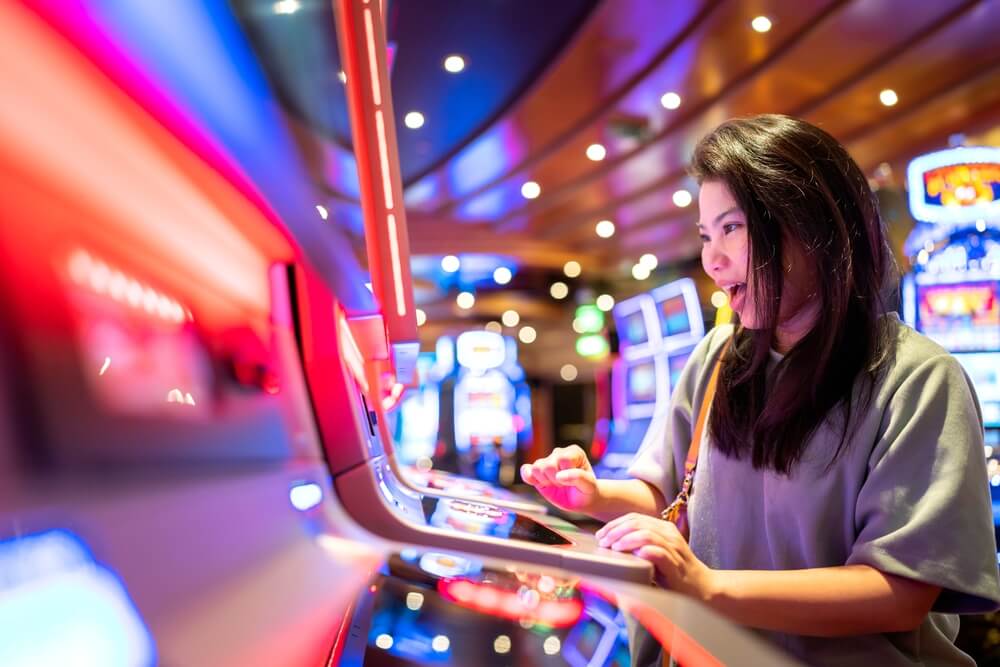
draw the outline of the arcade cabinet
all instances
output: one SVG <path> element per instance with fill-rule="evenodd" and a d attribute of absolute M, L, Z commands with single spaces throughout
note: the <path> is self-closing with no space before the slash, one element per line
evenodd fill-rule
<path fill-rule="evenodd" d="M 619 339 L 619 354 L 612 366 L 611 396 L 613 421 L 606 452 L 594 469 L 600 477 L 619 478 L 626 476 L 628 466 L 651 430 L 650 423 L 667 412 L 672 389 L 697 342 L 704 336 L 704 324 L 694 282 L 689 278 L 683 278 L 616 304 L 613 312 Z"/>
<path fill-rule="evenodd" d="M 973 382 L 981 406 L 995 521 L 1000 533 L 1000 149 L 987 147 L 960 147 L 920 156 L 910 163 L 907 174 L 910 210 L 917 224 L 905 243 L 904 251 L 911 258 L 913 269 L 902 281 L 902 312 L 906 323 L 933 339 L 954 355 Z"/>

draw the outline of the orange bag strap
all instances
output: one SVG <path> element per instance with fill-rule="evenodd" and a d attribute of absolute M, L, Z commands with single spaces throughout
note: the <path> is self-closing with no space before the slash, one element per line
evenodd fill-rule
<path fill-rule="evenodd" d="M 730 343 L 727 342 L 715 364 L 704 395 L 695 424 L 692 440 L 690 444 L 685 464 L 685 472 L 680 490 L 677 496 L 661 514 L 663 519 L 676 523 L 680 517 L 680 513 L 688 503 L 692 489 L 707 414 L 714 399 L 719 374 L 722 363 Z"/>

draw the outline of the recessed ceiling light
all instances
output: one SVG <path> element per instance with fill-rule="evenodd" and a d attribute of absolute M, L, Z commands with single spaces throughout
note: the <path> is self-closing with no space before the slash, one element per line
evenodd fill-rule
<path fill-rule="evenodd" d="M 485 330 L 490 332 L 499 334 L 503 332 L 503 328 L 500 322 L 495 321 L 491 321 L 486 323 L 484 327 Z"/>
<path fill-rule="evenodd" d="M 767 33 L 772 27 L 772 21 L 766 16 L 761 15 L 756 17 L 751 21 L 751 25 L 754 30 L 760 33 Z"/>
<path fill-rule="evenodd" d="M 602 294 L 596 298 L 596 303 L 597 307 L 602 311 L 606 312 L 611 310 L 614 306 L 615 302 L 615 298 L 608 294 Z"/>
<path fill-rule="evenodd" d="M 273 3 L 272 7 L 275 14 L 280 14 L 289 15 L 294 13 L 300 9 L 302 4 L 297 0 L 279 0 Z"/>
<path fill-rule="evenodd" d="M 646 253 L 641 256 L 639 260 L 639 264 L 645 267 L 651 271 L 657 267 L 658 263 L 658 259 L 654 254 L 650 253 Z"/>
<path fill-rule="evenodd" d="M 668 92 L 660 97 L 660 102 L 663 107 L 669 110 L 677 109 L 681 103 L 681 98 L 676 92 Z"/>
<path fill-rule="evenodd" d="M 569 289 L 565 282 L 557 281 L 550 286 L 550 295 L 555 299 L 560 300 L 564 298 L 568 295 Z"/>
<path fill-rule="evenodd" d="M 472 308 L 475 302 L 475 296 L 470 292 L 460 292 L 456 298 L 456 302 L 459 307 L 463 309 L 468 309 Z"/>
<path fill-rule="evenodd" d="M 524 198 L 529 199 L 535 199 L 540 195 L 541 189 L 539 183 L 532 181 L 526 181 L 521 187 L 521 193 Z"/>
<path fill-rule="evenodd" d="M 416 321 L 417 326 L 423 326 L 427 320 L 427 316 L 424 310 L 417 308 L 419 309 L 415 309 L 415 313 Z"/>
<path fill-rule="evenodd" d="M 713 292 L 710 298 L 711 303 L 716 309 L 721 308 L 728 303 L 728 297 L 726 293 L 720 290 L 716 290 L 718 291 Z"/>
<path fill-rule="evenodd" d="M 519 330 L 518 335 L 519 340 L 526 344 L 530 344 L 536 340 L 537 334 L 536 330 L 531 326 L 524 326 Z"/>
<path fill-rule="evenodd" d="M 581 274 L 582 270 L 580 263 L 574 260 L 570 260 L 565 263 L 563 268 L 564 274 L 568 277 L 573 278 L 577 277 Z"/>
<path fill-rule="evenodd" d="M 560 371 L 560 375 L 563 380 L 567 382 L 571 382 L 576 379 L 578 375 L 578 371 L 576 367 L 572 364 L 566 364 L 561 367 Z"/>
<path fill-rule="evenodd" d="M 686 190 L 681 189 L 673 193 L 672 198 L 675 205 L 681 208 L 686 207 L 692 203 L 692 195 Z"/>
<path fill-rule="evenodd" d="M 882 104 L 888 107 L 893 106 L 898 103 L 898 95 L 893 89 L 883 89 L 879 94 L 879 98 Z"/>
<path fill-rule="evenodd" d="M 595 143 L 588 146 L 586 150 L 586 156 L 592 161 L 602 161 L 606 156 L 606 148 L 601 144 Z"/>
<path fill-rule="evenodd" d="M 443 62 L 444 69 L 451 73 L 457 73 L 463 71 L 465 67 L 465 62 L 463 57 L 456 54 L 448 55 Z"/>
<path fill-rule="evenodd" d="M 601 220 L 596 224 L 595 229 L 597 235 L 602 238 L 609 238 L 613 236 L 616 230 L 614 223 L 610 220 Z"/>
<path fill-rule="evenodd" d="M 324 220 L 328 220 L 328 211 L 325 206 L 321 205 L 316 205 L 316 209 L 320 216 Z"/>
<path fill-rule="evenodd" d="M 512 278 L 512 273 L 509 268 L 502 266 L 494 270 L 493 274 L 493 278 L 496 283 L 500 285 L 504 285 L 510 282 Z"/>
<path fill-rule="evenodd" d="M 411 129 L 418 129 L 424 125 L 425 120 L 423 115 L 419 112 L 415 111 L 411 111 L 406 114 L 404 118 L 404 124 Z"/>
<path fill-rule="evenodd" d="M 458 271 L 461 265 L 458 257 L 454 255 L 445 255 L 441 261 L 441 266 L 443 270 L 449 273 L 453 273 Z"/>
<path fill-rule="evenodd" d="M 505 326 L 509 327 L 513 327 L 517 325 L 520 321 L 520 317 L 518 312 L 514 310 L 507 310 L 502 313 L 501 317 L 501 321 Z"/>

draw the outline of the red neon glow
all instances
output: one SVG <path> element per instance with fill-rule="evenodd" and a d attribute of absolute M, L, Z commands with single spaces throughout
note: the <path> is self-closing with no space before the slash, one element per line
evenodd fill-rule
<path fill-rule="evenodd" d="M 500 588 L 490 584 L 480 583 L 466 579 L 443 579 L 438 582 L 439 593 L 444 597 L 462 606 L 487 614 L 514 620 L 528 619 L 555 628 L 567 627 L 577 623 L 583 612 L 583 603 L 578 597 L 568 598 L 539 600 L 534 596 L 524 596 L 523 600 L 516 592 Z"/>
<path fill-rule="evenodd" d="M 394 206 L 388 158 L 388 150 L 385 129 L 384 115 L 381 109 L 375 111 L 376 126 L 379 149 L 380 169 L 383 182 L 383 187 L 386 207 L 390 212 Z"/>
<path fill-rule="evenodd" d="M 370 9 L 365 9 L 364 14 L 367 48 L 367 53 L 369 62 L 370 76 L 374 102 L 375 106 L 381 106 L 381 92 L 377 64 L 377 57 L 372 14 Z"/>
<path fill-rule="evenodd" d="M 365 392 L 369 392 L 369 386 L 365 374 L 363 356 L 351 332 L 344 313 L 340 313 L 338 317 L 338 325 L 341 342 L 341 349 L 343 357 L 351 373 L 354 377 L 356 382 L 362 387 Z"/>
<path fill-rule="evenodd" d="M 402 271 L 396 219 L 394 215 L 390 213 L 387 217 L 387 221 L 391 258 L 393 266 L 393 280 L 396 298 L 396 308 L 398 315 L 405 316 L 407 311 L 406 306 L 405 295 L 401 275 Z"/>

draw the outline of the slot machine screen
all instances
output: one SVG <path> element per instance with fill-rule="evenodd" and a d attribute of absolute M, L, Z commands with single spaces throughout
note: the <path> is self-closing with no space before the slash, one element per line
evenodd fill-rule
<path fill-rule="evenodd" d="M 682 372 L 694 348 L 669 355 L 667 359 L 668 367 L 668 372 L 670 380 L 670 387 L 672 388 L 677 386 Z"/>
<path fill-rule="evenodd" d="M 657 303 L 657 309 L 659 314 L 663 336 L 668 337 L 691 333 L 692 328 L 688 313 L 684 294 L 680 293 Z"/>
<path fill-rule="evenodd" d="M 917 328 L 952 352 L 984 352 L 1000 350 L 1000 304 L 998 300 L 998 281 L 976 282 L 917 286 Z"/>
<path fill-rule="evenodd" d="M 629 346 L 644 344 L 648 342 L 648 335 L 642 311 L 638 310 L 623 318 L 624 327 L 621 333 L 623 338 Z"/>
<path fill-rule="evenodd" d="M 992 353 L 960 353 L 954 355 L 963 367 L 973 383 L 982 409 L 984 426 L 988 428 L 1000 428 L 1000 352 Z"/>
<path fill-rule="evenodd" d="M 645 403 L 654 403 L 656 399 L 657 382 L 654 361 L 652 359 L 629 366 L 626 372 L 627 401 L 629 405 L 633 405 Z"/>

